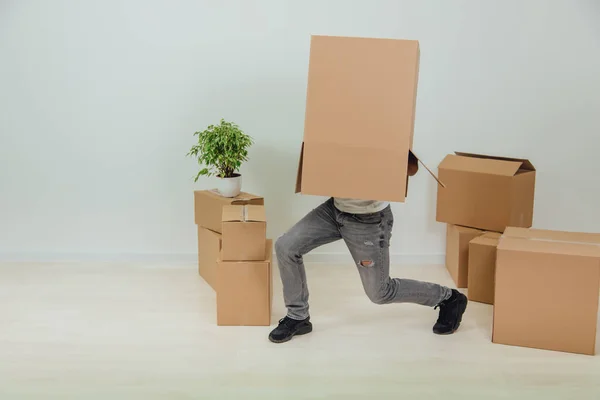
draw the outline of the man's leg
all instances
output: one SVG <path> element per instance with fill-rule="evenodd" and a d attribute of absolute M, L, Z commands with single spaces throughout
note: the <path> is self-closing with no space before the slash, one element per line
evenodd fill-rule
<path fill-rule="evenodd" d="M 341 230 L 342 235 L 355 261 L 366 293 L 370 300 L 377 304 L 403 303 L 414 303 L 431 307 L 440 306 L 440 317 L 443 321 L 438 320 L 434 329 L 437 333 L 451 333 L 457 329 L 466 305 L 466 298 L 458 292 L 438 284 L 407 279 L 389 278 L 389 247 L 393 222 L 393 215 L 389 207 L 379 213 L 360 215 L 346 215 Z M 455 300 L 459 302 L 454 317 L 448 314 L 447 302 Z M 440 323 L 450 326 L 441 327 Z"/>
<path fill-rule="evenodd" d="M 276 241 L 275 247 L 283 288 L 284 301 L 287 308 L 287 316 L 281 320 L 279 326 L 271 332 L 269 339 L 274 342 L 285 342 L 299 332 L 308 333 L 312 328 L 309 322 L 309 306 L 308 302 L 309 294 L 303 260 L 303 256 L 314 249 L 325 244 L 341 239 L 341 237 L 335 217 L 333 201 L 330 199 L 309 213 L 293 227 Z M 301 320 L 305 325 L 298 324 Z"/>

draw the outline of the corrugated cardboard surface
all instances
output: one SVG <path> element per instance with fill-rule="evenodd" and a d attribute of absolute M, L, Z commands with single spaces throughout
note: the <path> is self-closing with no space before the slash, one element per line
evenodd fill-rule
<path fill-rule="evenodd" d="M 470 241 L 469 246 L 468 279 L 468 300 L 490 304 L 494 304 L 495 269 L 497 248 L 501 234 L 489 232 L 477 237 Z"/>
<path fill-rule="evenodd" d="M 600 233 L 583 233 L 534 229 L 530 229 L 514 227 L 510 227 L 506 229 L 504 236 L 506 238 L 521 238 L 534 239 L 540 243 L 551 243 L 555 245 L 568 246 L 572 245 L 581 246 L 588 248 L 585 244 L 600 244 Z M 535 243 L 527 242 L 523 242 L 532 245 Z M 597 249 L 594 247 L 589 247 L 591 249 Z"/>
<path fill-rule="evenodd" d="M 484 231 L 455 225 L 447 224 L 446 249 L 446 266 L 453 280 L 458 288 L 466 288 L 468 285 L 468 272 L 469 250 L 469 243 L 472 239 L 485 233 Z"/>
<path fill-rule="evenodd" d="M 223 197 L 211 191 L 194 191 L 195 219 L 195 224 L 216 232 L 221 233 L 221 227 L 222 207 L 225 205 L 243 205 L 247 204 L 256 205 L 264 205 L 264 199 L 259 196 L 243 192 L 234 198 L 229 198 Z"/>
<path fill-rule="evenodd" d="M 217 324 L 235 326 L 269 326 L 271 321 L 272 297 L 273 293 L 272 284 L 272 240 L 267 240 L 264 250 L 265 254 L 264 261 L 243 261 L 239 262 L 219 261 L 217 291 Z"/>
<path fill-rule="evenodd" d="M 512 345 L 584 354 L 594 355 L 596 334 L 600 280 L 600 235 L 508 228 L 500 241 L 497 254 L 493 342 Z"/>
<path fill-rule="evenodd" d="M 418 41 L 324 36 L 312 36 L 310 54 L 304 136 L 297 181 L 297 190 L 305 194 L 375 200 L 404 201 L 407 177 L 408 152 L 412 147 L 419 63 L 419 46 Z"/>
<path fill-rule="evenodd" d="M 507 226 L 530 227 L 533 219 L 533 214 L 535 183 L 535 170 L 532 164 L 526 160 L 458 153 L 446 157 L 439 166 L 439 179 L 444 183 L 445 187 L 438 186 L 436 219 L 440 222 L 460 225 L 502 233 Z"/>
<path fill-rule="evenodd" d="M 264 260 L 264 253 L 266 238 L 266 218 L 264 206 L 259 206 L 249 205 L 243 206 L 231 205 L 229 206 L 223 206 L 222 215 L 222 242 L 221 259 L 225 261 L 259 261 Z"/>
<path fill-rule="evenodd" d="M 217 272 L 217 259 L 218 261 L 221 245 L 221 235 L 205 228 L 198 226 L 198 266 L 200 275 L 212 288 L 216 290 Z"/>
<path fill-rule="evenodd" d="M 256 205 L 227 205 L 223 206 L 222 213 L 222 222 L 266 222 L 266 214 L 264 206 Z"/>

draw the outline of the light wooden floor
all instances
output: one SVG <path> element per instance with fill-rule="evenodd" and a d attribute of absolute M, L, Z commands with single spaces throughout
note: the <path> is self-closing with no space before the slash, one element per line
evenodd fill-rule
<path fill-rule="evenodd" d="M 600 399 L 600 356 L 591 357 L 490 344 L 491 324 L 491 306 L 470 303 L 462 328 L 454 336 L 442 337 L 430 333 L 437 313 L 431 309 L 412 305 L 377 306 L 370 303 L 362 292 L 357 273 L 353 266 L 310 265 L 308 270 L 314 333 L 277 346 L 267 341 L 268 327 L 216 327 L 215 322 L 214 293 L 196 274 L 195 267 L 151 266 L 106 264 L 74 264 L 58 265 L 0 264 L 0 399 L 292 399 L 315 398 L 365 399 L 370 395 L 385 399 Z M 395 275 L 451 284 L 443 266 L 392 268 Z M 279 279 L 275 276 L 274 325 L 283 314 Z M 548 308 L 557 300 L 549 293 Z"/>

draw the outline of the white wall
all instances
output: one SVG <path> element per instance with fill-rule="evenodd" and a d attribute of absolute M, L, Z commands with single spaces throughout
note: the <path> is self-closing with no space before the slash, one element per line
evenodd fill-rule
<path fill-rule="evenodd" d="M 538 170 L 535 222 L 536 227 L 600 232 L 600 184 L 596 157 L 600 148 L 600 3 L 594 0 L 400 1 L 252 0 L 176 1 L 45 1 L 5 0 L 0 2 L 0 258 L 49 258 L 77 254 L 87 257 L 109 258 L 135 254 L 171 256 L 194 253 L 196 244 L 191 192 L 210 183 L 192 184 L 196 164 L 184 156 L 194 140 L 192 133 L 223 117 L 235 121 L 257 140 L 249 162 L 243 169 L 246 189 L 266 196 L 270 237 L 278 236 L 322 199 L 293 194 L 299 144 L 302 138 L 310 34 L 327 34 L 419 39 L 422 52 L 414 148 L 433 167 L 448 153 L 457 150 L 531 158 Z M 443 253 L 444 226 L 435 222 L 435 183 L 423 172 L 411 181 L 409 202 L 394 206 L 396 225 L 392 252 L 403 261 L 433 261 Z M 326 253 L 344 252 L 342 244 L 321 248 Z"/>

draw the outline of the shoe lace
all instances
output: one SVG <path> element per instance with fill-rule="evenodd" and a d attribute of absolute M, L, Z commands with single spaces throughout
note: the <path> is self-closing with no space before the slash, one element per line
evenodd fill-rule
<path fill-rule="evenodd" d="M 279 320 L 279 327 L 293 328 L 292 327 L 292 323 L 291 325 L 292 319 L 286 316 L 286 317 L 283 318 Z"/>

